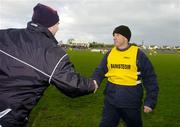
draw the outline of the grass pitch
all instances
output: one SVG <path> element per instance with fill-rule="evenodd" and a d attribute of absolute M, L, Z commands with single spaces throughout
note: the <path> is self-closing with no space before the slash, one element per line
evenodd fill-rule
<path fill-rule="evenodd" d="M 95 94 L 73 99 L 67 97 L 60 93 L 54 86 L 50 86 L 46 91 L 44 95 L 36 107 L 35 107 L 30 116 L 29 127 L 98 127 L 101 117 L 103 105 L 104 98 L 103 93 L 106 83 L 106 81 L 104 80 L 99 91 Z M 144 127 L 180 127 L 180 66 L 180 55 L 170 54 L 164 54 L 162 55 L 160 54 L 156 56 L 149 56 L 154 66 L 158 79 L 160 90 L 160 92 L 157 106 L 153 113 L 147 114 L 142 113 L 143 117 Z M 85 76 L 90 77 L 102 58 L 103 58 L 103 55 L 99 53 L 93 53 L 86 51 L 72 51 L 68 53 L 72 62 L 74 63 L 76 70 Z M 125 127 L 122 123 L 119 127 Z"/>

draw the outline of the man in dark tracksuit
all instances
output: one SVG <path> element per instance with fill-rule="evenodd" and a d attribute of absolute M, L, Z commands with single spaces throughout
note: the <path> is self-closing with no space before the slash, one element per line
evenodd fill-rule
<path fill-rule="evenodd" d="M 59 19 L 57 12 L 49 7 L 39 4 L 34 8 L 34 12 L 31 23 L 29 22 L 26 29 L 14 29 L 0 30 L 0 127 L 21 127 L 25 126 L 28 120 L 29 113 L 31 112 L 32 108 L 36 105 L 43 93 L 50 84 L 52 84 L 64 94 L 70 97 L 76 97 L 88 94 L 93 92 L 97 87 L 93 80 L 83 77 L 76 73 L 73 66 L 64 50 L 56 44 L 58 43 L 54 37 L 54 36 L 58 29 Z"/>
<path fill-rule="evenodd" d="M 147 93 L 144 104 L 144 112 L 147 113 L 152 111 L 155 107 L 157 101 L 158 91 L 159 90 L 155 73 L 152 65 L 145 54 L 136 46 L 130 44 L 129 42 L 131 35 L 130 29 L 126 26 L 123 25 L 116 28 L 113 32 L 113 36 L 115 47 L 110 50 L 104 57 L 99 65 L 95 71 L 93 75 L 93 79 L 96 80 L 97 84 L 100 85 L 104 77 L 107 77 L 108 79 L 107 85 L 105 91 L 105 102 L 104 106 L 102 119 L 99 127 L 117 127 L 120 119 L 124 120 L 127 126 L 128 127 L 142 127 L 141 113 L 141 109 L 143 93 L 143 89 L 142 84 L 145 88 Z M 140 82 L 143 81 L 143 83 Z"/>

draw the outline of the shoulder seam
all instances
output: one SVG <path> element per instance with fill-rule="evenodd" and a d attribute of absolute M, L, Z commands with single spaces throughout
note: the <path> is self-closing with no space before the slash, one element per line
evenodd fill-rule
<path fill-rule="evenodd" d="M 28 66 L 39 72 L 44 75 L 48 77 L 50 77 L 50 75 L 46 73 L 32 65 L 16 57 L 15 57 L 12 55 L 2 50 L 0 50 L 0 52 L 9 57 L 15 60 Z"/>
<path fill-rule="evenodd" d="M 51 81 L 51 80 L 56 69 L 60 63 L 67 55 L 66 53 L 64 56 L 62 56 L 55 66 L 50 76 L 49 81 L 49 85 Z"/>

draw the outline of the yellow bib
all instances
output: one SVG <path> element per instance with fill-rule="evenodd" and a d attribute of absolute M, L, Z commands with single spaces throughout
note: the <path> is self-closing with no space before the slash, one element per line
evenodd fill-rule
<path fill-rule="evenodd" d="M 124 51 L 120 51 L 115 47 L 112 49 L 108 56 L 107 61 L 108 72 L 104 75 L 109 79 L 107 80 L 115 84 L 119 85 L 130 86 L 134 86 L 140 83 L 141 82 L 137 81 L 138 79 L 138 74 L 136 62 L 137 58 L 138 47 L 136 46 L 132 46 L 128 49 Z"/>

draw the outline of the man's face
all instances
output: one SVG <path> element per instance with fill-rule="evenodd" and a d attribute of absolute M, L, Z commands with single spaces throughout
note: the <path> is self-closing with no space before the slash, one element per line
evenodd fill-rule
<path fill-rule="evenodd" d="M 59 29 L 59 23 L 58 23 L 53 26 L 49 28 L 48 28 L 54 36 L 55 36 L 55 35 Z"/>
<path fill-rule="evenodd" d="M 54 30 L 56 34 L 59 29 L 59 23 L 57 23 L 56 25 L 55 23 L 55 27 Z"/>
<path fill-rule="evenodd" d="M 116 33 L 115 32 L 113 36 L 114 44 L 116 47 L 120 47 L 126 43 L 127 41 L 127 39 L 123 36 L 120 34 Z"/>

